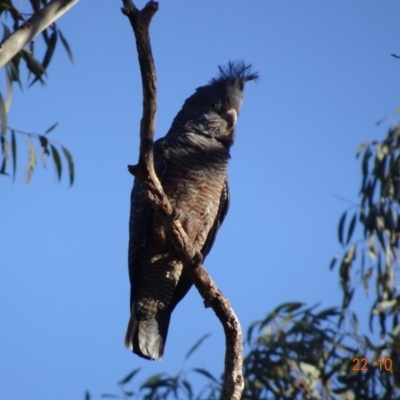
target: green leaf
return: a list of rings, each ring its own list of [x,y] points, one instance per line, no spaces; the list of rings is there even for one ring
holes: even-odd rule
[[[343,233],[345,221],[347,213],[347,211],[345,211],[341,217],[339,222],[338,231],[338,235],[339,243],[343,245]]]
[[[43,133],[48,134],[52,131],[58,126],[59,122],[57,122],[55,123],[48,128],[48,129]]]
[[[349,226],[347,236],[346,245],[350,242],[352,235],[353,234],[356,223],[356,213],[355,213],[352,218]]]
[[[370,142],[366,141],[359,145],[359,146],[356,151],[356,157],[358,160],[359,155],[362,153],[369,143]]]
[[[69,173],[70,187],[73,185],[74,181],[75,172],[74,163],[72,157],[72,156],[68,150],[65,147],[61,146],[61,148],[67,161],[67,162]]]
[[[57,30],[54,30],[51,35],[48,41],[47,45],[47,49],[44,56],[42,63],[43,67],[46,69],[50,62],[54,53],[58,37]]]
[[[3,36],[2,41],[3,41],[11,35],[11,32],[9,28],[6,24],[2,23],[3,27]],[[9,6],[5,4],[4,4],[4,6]]]
[[[357,316],[353,311],[351,314],[351,322],[353,330],[353,331],[357,336],[359,333],[359,325]]]
[[[377,252],[375,247],[374,236],[373,234],[370,234],[367,240],[368,248],[368,253],[369,257],[373,260],[376,260],[377,256]]]
[[[335,265],[337,260],[338,260],[339,256],[339,255],[336,254],[332,259],[330,263],[329,268],[331,270],[333,269]]]
[[[0,114],[1,128],[0,132],[1,136],[4,136],[6,132],[8,126],[6,109],[4,101],[0,91]]]
[[[56,170],[58,181],[60,181],[62,172],[62,165],[60,156],[58,151],[54,145],[50,145],[51,151],[53,158],[54,163]]]
[[[362,161],[362,168],[363,182],[365,183],[368,176],[369,168],[369,159],[372,155],[372,153],[369,147],[368,147],[364,153],[364,155]]]
[[[58,32],[60,36],[61,41],[65,49],[72,64],[74,64],[74,61],[72,52],[70,47],[67,41],[63,35],[61,31],[61,30],[58,29]]]
[[[377,314],[387,310],[390,308],[392,308],[397,305],[397,299],[391,299],[393,300],[389,300],[383,301],[378,303],[374,309],[373,312],[375,311]]]
[[[11,145],[12,163],[12,173],[13,181],[14,181],[16,174],[17,162],[17,147],[15,134],[14,130],[11,130]]]
[[[199,368],[195,368],[191,370],[194,371],[206,377],[211,380],[215,383],[219,383],[217,379],[208,371],[204,369]]]
[[[10,147],[8,142],[5,137],[6,136],[0,136],[0,140],[2,152],[3,160],[2,165],[0,169],[0,174],[7,175],[9,174],[6,171],[8,163],[9,155],[9,151]]]
[[[6,82],[7,94],[5,104],[5,112],[8,113],[10,109],[12,101],[12,80],[8,73],[6,73]]]
[[[129,382],[140,370],[140,368],[137,368],[127,375],[121,380],[118,383],[118,384],[123,385]]]
[[[6,64],[5,69],[6,67],[6,72],[10,78],[12,82],[17,82],[22,92],[23,89],[22,84],[20,78],[19,68],[19,64],[21,59],[21,55],[19,53],[13,57],[10,61],[10,62]]]
[[[356,246],[354,243],[347,251],[344,256],[341,264],[340,271],[340,278],[342,285],[347,285],[350,279],[350,269],[352,265],[352,263],[355,258],[356,252]]]
[[[48,145],[49,141],[48,140],[45,136],[41,135],[39,135],[39,141],[41,146],[46,149]]]
[[[323,310],[314,316],[319,319],[327,319],[327,317],[339,315],[340,313],[340,312],[336,307],[332,307],[324,310]]]
[[[31,73],[37,78],[33,80],[29,86],[31,86],[38,80],[42,83],[44,83],[42,76],[47,74],[43,66],[39,61],[34,58],[32,52],[26,49],[26,48],[22,48],[20,52],[21,56],[25,61],[30,74]]]
[[[34,168],[36,167],[37,161],[36,152],[34,147],[30,139],[28,137],[27,141],[28,151],[28,164],[25,170],[26,174],[26,178],[24,183],[27,184],[30,182],[33,172]]]
[[[257,320],[250,325],[247,331],[247,339],[246,339],[249,345],[251,345],[252,338],[253,334],[253,330],[258,327],[258,329],[263,322],[264,321],[258,320]],[[267,317],[267,320],[264,325],[268,324],[268,323],[270,320],[271,319]]]
[[[376,146],[376,158],[378,161],[382,161],[389,151],[388,146],[384,141]]]
[[[190,382],[186,380],[182,380],[182,385],[186,390],[188,397],[188,399],[192,399],[193,397],[193,392],[192,387]]]
[[[48,30],[51,30],[51,28],[47,28],[43,30],[42,33],[43,38],[46,44],[46,46],[49,46],[49,41],[50,41],[49,37]],[[32,1],[36,1],[38,0],[34,0]],[[53,29],[52,31],[54,31]]]
[[[185,357],[184,356],[184,360],[187,360],[193,353],[203,342],[205,340],[212,335],[209,333],[204,335],[190,348],[190,349],[187,353]]]
[[[40,81],[41,83],[45,83],[42,77],[47,74],[46,73],[45,69],[43,66],[39,61],[32,57],[30,57],[27,62],[27,66],[30,72],[34,74],[35,78],[28,86],[32,86],[36,81]]]
[[[302,302],[289,302],[282,304],[280,307],[280,311],[287,312],[285,313],[290,313],[304,306],[304,303]]]
[[[43,135],[39,135],[39,139],[41,147],[41,157],[43,165],[46,169],[46,155],[47,157],[50,153],[48,149],[48,145],[49,143],[48,139],[44,136]]]
[[[164,386],[167,381],[164,379],[161,378],[167,374],[161,373],[163,374],[157,374],[153,375],[150,377],[141,385],[140,390],[144,389],[145,388],[152,388],[160,386]]]
[[[30,0],[30,2],[35,13],[36,13],[40,10],[41,6],[40,2],[41,2],[40,0]],[[43,5],[43,1],[42,2],[43,6],[44,5],[45,5],[44,3]],[[46,1],[47,3],[47,0]]]

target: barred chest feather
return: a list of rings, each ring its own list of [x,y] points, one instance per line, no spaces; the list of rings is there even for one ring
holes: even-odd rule
[[[221,195],[227,175],[229,152],[221,143],[213,139],[189,133],[183,138],[169,140],[166,144],[166,172],[163,182],[164,189],[173,206],[179,212],[182,224],[196,250],[200,251],[213,224],[217,215]]]

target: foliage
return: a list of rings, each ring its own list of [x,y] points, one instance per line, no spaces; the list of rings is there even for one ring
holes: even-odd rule
[[[359,335],[357,319],[353,313],[351,317],[351,327],[348,332],[338,328],[338,320],[341,315],[340,309],[332,308],[317,311],[317,306],[307,307],[301,303],[287,303],[279,306],[263,319],[252,324],[247,331],[246,347],[247,353],[244,362],[245,389],[242,400],[283,399],[363,399],[367,400],[400,399],[399,382],[400,359],[392,339],[379,345],[375,345],[365,336]],[[139,372],[137,368],[119,382],[121,395],[103,393],[102,398],[121,398],[154,400],[181,399],[196,400],[221,398],[222,378],[217,379],[206,370],[195,368],[185,372],[183,368],[178,374],[172,375],[165,373],[154,375],[136,388],[132,388],[132,382]],[[203,388],[196,395],[188,376],[200,373],[205,380]]]
[[[27,133],[9,126],[7,115],[11,107],[13,87],[16,83],[22,91],[21,71],[26,69],[28,77],[28,88],[38,82],[44,85],[47,77],[47,71],[51,61],[58,42],[60,41],[68,54],[69,59],[73,62],[72,52],[68,43],[57,24],[53,23],[41,33],[45,49],[40,61],[36,58],[35,43],[31,42],[28,47],[23,49],[5,65],[6,94],[0,92],[0,118],[1,122],[0,133],[0,144],[1,148],[0,161],[0,175],[10,175],[15,179],[17,167],[17,150],[18,138],[24,138],[27,144],[28,162],[25,170],[26,174],[25,183],[29,183],[37,163],[37,154],[36,147],[40,148],[43,165],[46,166],[46,158],[50,157],[54,165],[57,179],[60,180],[62,175],[62,157],[66,162],[70,185],[73,184],[75,172],[72,156],[66,147],[55,141],[50,140],[47,136],[34,133]],[[42,6],[47,4],[48,0],[30,0],[30,12],[23,12],[15,7],[11,0],[0,2],[0,15],[4,32],[3,40],[7,37],[30,17],[34,13],[38,12]],[[56,122],[44,134],[50,133],[57,126]]]
[[[355,207],[345,236],[346,220],[350,210],[344,212],[339,222],[338,231],[339,241],[344,248],[344,253],[332,261],[331,269],[341,257],[339,273],[343,294],[342,312],[346,310],[350,304],[357,286],[363,286],[365,293],[369,293],[371,278],[375,289],[373,293],[375,298],[370,313],[370,328],[372,332],[374,318],[378,318],[381,336],[385,337],[390,330],[396,328],[399,324],[400,296],[398,291],[399,281],[397,274],[399,266],[400,220],[399,216],[400,194],[400,126],[398,123],[389,129],[387,137],[382,141],[365,142],[359,148],[356,154],[357,158],[361,158],[362,170],[362,180],[360,192],[361,203]],[[362,226],[361,238],[351,242],[358,223]],[[356,273],[351,272],[357,258],[360,259]]]

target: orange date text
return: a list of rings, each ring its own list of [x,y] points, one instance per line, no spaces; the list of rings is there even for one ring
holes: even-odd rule
[[[355,371],[368,371],[368,362],[367,358],[353,358],[352,362],[354,363],[352,370]],[[383,370],[388,372],[392,370],[393,364],[391,358],[384,358],[386,359],[379,358],[377,361],[379,370],[381,371]]]

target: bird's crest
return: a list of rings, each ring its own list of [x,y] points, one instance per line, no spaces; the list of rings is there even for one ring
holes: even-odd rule
[[[210,83],[211,85],[227,79],[236,78],[240,79],[244,83],[252,80],[256,81],[260,78],[258,72],[254,71],[252,64],[247,64],[242,60],[238,61],[229,61],[227,65],[223,66],[218,66],[219,70],[219,74],[215,78],[211,79]]]

